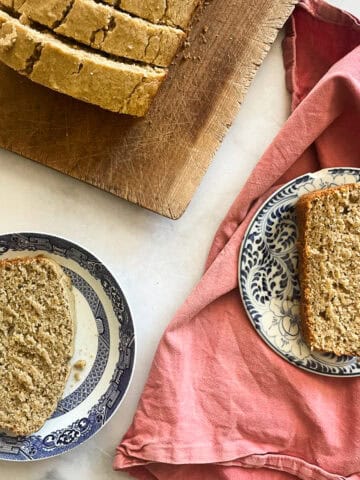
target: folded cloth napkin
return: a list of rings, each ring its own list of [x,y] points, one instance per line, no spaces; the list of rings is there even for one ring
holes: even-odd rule
[[[208,260],[204,276],[170,324],[161,341],[132,425],[118,447],[114,463],[114,469],[127,471],[137,478],[145,480],[240,480],[288,480],[297,478],[311,480],[360,479],[360,378],[331,378],[309,373],[289,364],[270,349],[256,333],[247,317],[239,295],[237,275],[238,254],[244,233],[254,213],[267,197],[281,184],[303,173],[331,166],[360,166],[360,25],[357,19],[320,1],[304,0],[297,7],[289,23],[284,48],[288,87],[292,93],[294,111],[281,131],[263,156],[217,232]]]

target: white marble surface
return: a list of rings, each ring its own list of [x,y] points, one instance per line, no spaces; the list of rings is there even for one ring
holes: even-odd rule
[[[175,222],[148,212],[108,194],[8,152],[0,150],[0,180],[1,232],[24,231],[43,231],[64,236],[92,251],[104,261],[118,280],[126,295],[132,311],[137,333],[137,360],[133,381],[119,410],[101,432],[74,451],[53,459],[27,464],[0,462],[0,480],[68,480],[76,478],[90,480],[110,480],[131,478],[124,474],[113,472],[111,466],[115,447],[130,423],[147,376],[155,350],[163,330],[200,277],[209,247],[218,225],[264,150],[279,130],[289,113],[289,99],[285,89],[281,50],[281,43],[279,37],[257,75],[239,113],[187,211],[181,219]],[[360,2],[356,0],[332,0],[331,3],[360,16]]]

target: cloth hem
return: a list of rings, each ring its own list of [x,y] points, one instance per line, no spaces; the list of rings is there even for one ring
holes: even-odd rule
[[[175,461],[164,460],[163,456],[161,460],[157,460],[158,455],[149,455],[143,458],[131,456],[128,451],[125,456],[121,451],[116,454],[113,464],[113,469],[130,471],[138,467],[158,463],[164,463],[175,465],[192,464],[196,465],[207,464],[226,466],[237,466],[248,469],[256,469],[263,468],[272,470],[276,470],[296,476],[302,480],[343,480],[351,478],[360,474],[360,472],[354,472],[347,476],[337,473],[332,473],[327,471],[322,467],[311,463],[301,458],[290,455],[279,453],[259,453],[242,455],[234,454],[223,455],[229,459],[224,461],[219,460],[210,462],[205,458],[202,462],[199,455],[196,462],[185,458]]]
[[[283,55],[283,60],[285,68],[285,77],[286,87],[291,96],[291,111],[293,111],[299,103],[299,100],[297,94],[298,90],[296,83],[296,32],[294,22],[295,22],[294,17],[290,17],[285,26],[286,30],[286,34],[284,39],[282,43]]]

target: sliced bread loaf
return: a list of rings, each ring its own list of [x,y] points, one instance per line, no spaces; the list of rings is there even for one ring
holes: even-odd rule
[[[359,297],[360,283],[360,184],[348,184],[307,194],[301,197],[296,206],[296,212],[299,231],[299,265],[301,292],[301,319],[304,338],[311,349],[343,355],[360,356],[360,301]]]
[[[55,90],[115,112],[139,116],[145,115],[166,74],[165,70],[146,66],[141,66],[108,59],[100,55],[70,46],[60,41],[49,34],[40,32],[19,22],[19,20],[0,10],[0,61],[34,81]]]
[[[19,435],[27,435],[39,430],[46,420],[52,415],[63,393],[70,369],[69,362],[73,354],[74,334],[74,299],[70,280],[56,262],[43,256],[0,261],[0,429]]]
[[[134,60],[165,67],[170,64],[180,46],[185,38],[185,34],[182,30],[164,25],[154,25],[147,21],[137,18],[108,6],[97,3],[93,0],[21,0],[12,4],[12,0],[1,0],[7,6],[24,15],[29,19],[53,30],[57,33],[109,54]]]
[[[155,23],[161,23],[182,28],[187,28],[196,8],[201,2],[201,0],[102,0],[123,10]]]

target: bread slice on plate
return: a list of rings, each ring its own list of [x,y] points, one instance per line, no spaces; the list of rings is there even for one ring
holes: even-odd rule
[[[299,267],[301,291],[301,321],[304,338],[311,349],[341,355],[360,356],[360,188],[360,184],[348,184],[306,194],[300,198],[296,206],[296,213],[299,232]]]
[[[64,390],[70,370],[70,360],[73,354],[75,323],[74,297],[70,280],[56,262],[44,256],[0,260],[0,429],[21,436],[28,435],[39,430],[55,410]]]
[[[155,25],[145,20],[137,18],[106,5],[90,0],[75,0],[71,2],[67,0],[22,0],[13,4],[13,0],[2,0],[1,3],[11,8],[31,21],[36,22],[51,29],[56,33],[112,55],[164,67],[169,66],[186,35],[182,30],[164,25]]]
[[[50,34],[42,32],[23,24],[17,19],[0,9],[0,60],[11,68],[35,82],[78,99],[91,103],[112,111],[137,116],[144,116],[147,112],[153,99],[166,75],[166,70],[159,68],[132,64],[110,59],[102,55],[86,51],[64,43]]]

